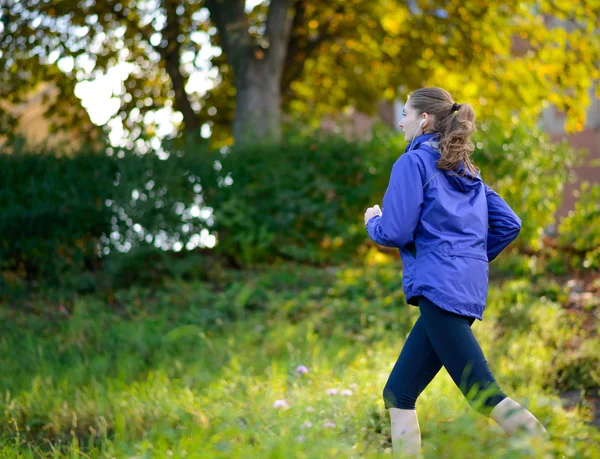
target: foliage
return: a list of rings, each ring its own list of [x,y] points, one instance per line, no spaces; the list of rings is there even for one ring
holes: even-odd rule
[[[562,221],[559,227],[559,241],[560,253],[569,260],[569,267],[574,268],[583,268],[597,271],[600,270],[600,184],[592,185],[588,182],[583,182],[579,191],[574,211]]]
[[[581,130],[590,101],[592,84],[599,79],[600,44],[594,31],[598,8],[594,0],[567,3],[550,0],[494,2],[460,1],[399,2],[391,0],[332,1],[324,5],[313,0],[291,1],[294,18],[281,76],[280,92],[284,113],[314,121],[352,106],[364,113],[374,113],[377,101],[404,98],[409,91],[424,85],[440,85],[451,91],[457,101],[472,103],[481,117],[509,124],[518,121],[531,127],[549,101],[567,113],[567,130]],[[5,8],[0,36],[0,67],[8,69],[2,76],[0,98],[16,104],[41,81],[53,81],[62,92],[51,112],[57,113],[79,102],[74,94],[75,84],[115,70],[118,63],[125,66],[124,84],[113,94],[121,102],[116,114],[130,131],[130,143],[155,132],[156,124],[147,113],[170,107],[182,114],[177,127],[196,134],[202,124],[212,127],[215,145],[230,144],[236,97],[235,77],[244,78],[239,70],[236,75],[221,48],[224,29],[240,29],[250,41],[249,63],[255,65],[270,52],[264,26],[271,9],[267,2],[260,2],[244,15],[242,0],[227,0],[225,11],[242,11],[242,15],[224,15],[234,22],[219,28],[202,0],[129,2],[117,1],[13,1]],[[190,89],[200,76],[210,83],[206,93]],[[10,125],[2,124],[4,133],[11,133]]]
[[[246,264],[270,260],[277,256],[316,263],[343,259],[352,254],[365,237],[362,215],[372,196],[387,185],[391,165],[401,152],[398,138],[380,130],[369,139],[350,143],[339,136],[315,133],[310,136],[290,136],[281,145],[253,146],[225,150],[212,156],[218,164],[218,172],[208,168],[202,168],[200,182],[204,184],[206,202],[213,210],[215,221],[213,229],[218,235],[218,251],[229,254],[242,264]]]
[[[57,156],[51,153],[23,151],[14,155],[0,155],[2,177],[0,188],[0,269],[4,274],[0,282],[12,289],[26,288],[22,281],[38,278],[60,283],[68,278],[63,273],[97,269],[100,258],[111,251],[118,253],[160,240],[171,248],[174,244],[167,239],[176,238],[186,244],[193,234],[199,233],[204,227],[198,215],[193,215],[183,202],[190,206],[201,196],[181,158],[176,155],[168,162],[154,155],[137,156],[128,151],[113,152],[110,148],[108,154],[83,152],[72,158]],[[114,261],[108,271],[124,274],[121,279],[130,278],[116,265],[122,263]],[[141,261],[144,253],[136,255]]]
[[[369,140],[350,143],[331,137],[320,141],[310,140],[320,137],[315,133],[306,134],[281,146],[266,146],[227,150],[226,154],[216,155],[219,163],[219,181],[230,179],[229,185],[218,188],[206,185],[218,181],[205,174],[215,172],[205,167],[202,181],[207,189],[206,202],[214,210],[215,230],[219,235],[219,249],[233,255],[243,264],[267,260],[276,255],[313,262],[342,260],[351,255],[364,238],[364,225],[359,217],[367,206],[382,201],[392,164],[403,153],[404,140],[390,132],[375,130]],[[522,220],[523,226],[515,246],[532,252],[542,248],[541,237],[545,228],[554,222],[554,215],[561,201],[563,186],[569,179],[568,168],[577,163],[582,154],[564,144],[553,144],[540,131],[519,127],[509,132],[495,123],[483,123],[475,138],[474,162],[481,168],[484,180],[505,198]],[[555,168],[559,161],[565,168]]]
[[[0,451],[15,457],[56,457],[84,454],[88,457],[159,457],[288,456],[322,457],[324,451],[351,457],[384,457],[390,448],[389,418],[383,407],[382,388],[419,311],[403,301],[398,263],[372,251],[364,263],[321,269],[288,263],[245,271],[229,271],[223,284],[174,281],[155,289],[131,285],[104,298],[95,293],[69,300],[40,297],[18,308],[2,307],[0,360],[6,376],[1,383]],[[541,420],[553,439],[548,445],[526,437],[507,438],[496,425],[472,410],[445,370],[440,372],[420,397],[418,408],[425,457],[591,457],[600,445],[600,432],[585,421],[591,421],[591,406],[583,404],[579,410],[567,410],[557,393],[560,388],[587,385],[586,374],[555,372],[559,368],[577,365],[576,357],[565,351],[571,341],[580,337],[592,348],[598,346],[582,332],[582,321],[566,313],[556,301],[539,297],[547,282],[533,283],[528,277],[519,277],[501,284],[492,283],[484,320],[472,326],[500,386]]]
[[[169,251],[145,243],[135,249],[124,253],[115,253],[105,259],[97,279],[97,287],[116,289],[123,288],[129,285],[135,285],[159,288],[170,279],[219,281],[221,275],[222,265],[215,256],[207,251],[193,251],[185,253]]]
[[[61,92],[55,103],[48,109],[54,113],[79,102],[74,93],[75,84],[79,81],[88,81],[122,63],[127,71],[123,87],[116,95],[121,103],[117,116],[121,116],[126,126],[132,128],[133,140],[142,134],[142,119],[148,111],[170,106],[183,113],[191,110],[191,103],[198,104],[194,97],[185,95],[183,87],[195,65],[194,61],[203,46],[199,32],[208,33],[209,24],[201,11],[202,1],[169,2],[169,24],[166,28],[165,8],[157,8],[150,2],[143,2],[136,6],[120,1],[97,2],[81,2],[73,0],[57,1],[24,1],[10,4],[5,14],[6,28],[0,36],[0,66],[9,70],[3,77],[1,98],[12,104],[18,103],[41,81],[52,81]],[[173,17],[178,18],[174,35],[172,23]],[[170,55],[176,57],[175,66],[170,65]]]
[[[3,179],[0,183],[2,239],[2,282],[12,290],[27,289],[23,281],[41,277],[56,282],[74,278],[61,275],[67,271],[82,272],[73,288],[87,292],[94,284],[83,271],[97,268],[106,261],[106,284],[116,286],[129,281],[152,283],[166,276],[179,275],[171,269],[173,257],[159,253],[163,248],[179,254],[199,246],[199,235],[217,237],[213,254],[242,267],[283,258],[312,263],[337,263],[357,255],[367,239],[362,218],[365,208],[382,200],[393,162],[403,153],[404,141],[396,134],[377,125],[369,137],[355,142],[331,133],[302,129],[290,129],[281,145],[236,147],[208,151],[206,144],[164,143],[167,158],[153,154],[137,155],[130,151],[110,148],[104,154],[82,153],[70,159],[49,153],[1,155]],[[483,172],[483,179],[506,199],[523,221],[523,229],[513,246],[528,252],[541,250],[541,233],[554,219],[564,184],[568,179],[566,168],[555,168],[556,161],[569,165],[575,164],[579,155],[564,144],[556,146],[538,132],[522,128],[509,132],[490,122],[477,133],[474,159]],[[593,227],[595,199],[593,194],[580,202],[577,213],[564,223],[565,237],[582,238],[577,247],[593,256],[595,232],[582,230]],[[518,269],[523,273],[532,269],[533,257]],[[201,254],[202,263],[211,267],[210,257]]]
[[[564,186],[571,179],[569,170],[581,161],[584,152],[575,150],[565,141],[554,143],[542,131],[520,125],[511,130],[497,123],[483,123],[474,137],[476,148],[474,155],[475,164],[482,170],[482,178],[508,202],[522,221],[522,228],[518,238],[515,242],[519,247],[537,251],[542,247],[542,234],[548,226],[555,223],[555,214],[561,204]]]
[[[112,197],[111,177],[115,172],[115,164],[99,154],[82,154],[76,158],[60,157],[49,154],[24,154],[1,155],[2,164],[0,172],[0,270],[12,270],[52,278],[59,276],[67,269],[79,270],[90,267],[98,253],[97,241],[100,234],[109,232],[110,216],[104,200]]]

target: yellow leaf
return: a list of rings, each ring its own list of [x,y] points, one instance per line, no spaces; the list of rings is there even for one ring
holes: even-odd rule
[[[395,18],[388,16],[386,16],[381,19],[381,24],[384,30],[390,34],[393,35],[398,35],[400,31],[400,22]]]

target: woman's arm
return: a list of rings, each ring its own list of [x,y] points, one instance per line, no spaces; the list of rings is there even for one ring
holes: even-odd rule
[[[504,200],[493,190],[488,185],[484,183],[488,207],[488,218],[487,249],[488,261],[490,262],[496,258],[502,251],[507,246],[516,238],[520,231],[522,222],[519,218]]]
[[[367,231],[372,240],[384,246],[400,248],[414,241],[414,233],[420,218],[421,207],[423,202],[423,186],[419,169],[412,154],[403,154],[394,164],[387,189],[384,196],[382,206],[382,215],[371,218],[367,224]]]
[[[387,238],[383,232],[381,228],[380,222],[381,216],[376,215],[367,222],[366,229],[369,236],[373,241],[383,246],[388,247],[397,247],[394,242]]]

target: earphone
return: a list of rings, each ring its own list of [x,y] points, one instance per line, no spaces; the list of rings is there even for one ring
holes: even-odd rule
[[[407,151],[407,152],[411,150],[414,140],[418,131],[426,121],[426,120],[427,119],[423,118],[420,123],[418,127],[413,136],[413,138],[409,147]]]

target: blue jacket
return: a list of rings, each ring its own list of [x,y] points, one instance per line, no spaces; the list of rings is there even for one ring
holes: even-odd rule
[[[372,217],[365,226],[371,239],[383,246],[398,248],[403,264],[403,288],[408,304],[418,306],[418,296],[424,296],[445,310],[481,320],[487,298],[488,284],[488,264],[512,241],[517,237],[521,227],[521,221],[503,199],[483,182],[480,176],[462,177],[453,172],[437,169],[436,162],[440,157],[435,134],[424,134],[415,138],[412,149],[399,157],[393,166],[388,186],[383,199],[381,216]]]

